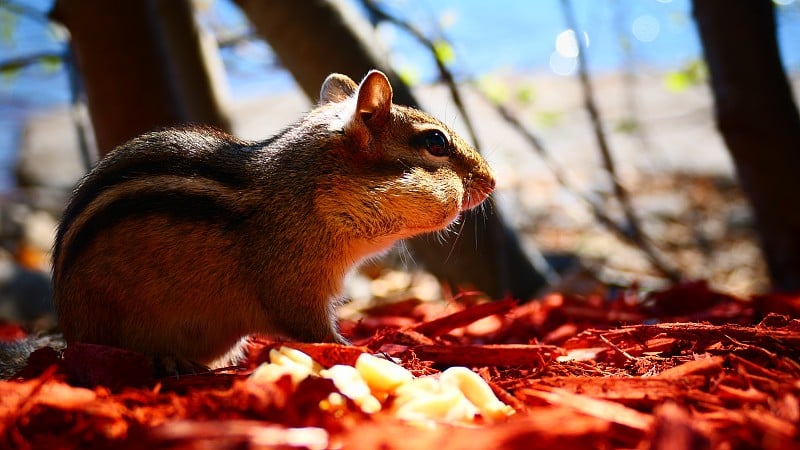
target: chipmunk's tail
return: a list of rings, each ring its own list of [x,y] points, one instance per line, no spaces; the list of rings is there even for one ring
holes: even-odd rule
[[[38,336],[33,335],[14,341],[0,341],[0,380],[7,380],[12,378],[26,366],[31,353],[39,349],[46,347],[51,347],[57,350],[63,350],[66,346],[63,337],[59,334],[51,334]]]

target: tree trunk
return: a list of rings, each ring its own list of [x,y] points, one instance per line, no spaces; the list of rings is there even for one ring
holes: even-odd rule
[[[174,71],[177,87],[181,101],[187,112],[187,118],[191,123],[211,125],[228,132],[232,129],[226,106],[227,102],[227,82],[225,78],[225,71],[214,36],[199,27],[194,17],[191,0],[156,0],[157,11],[164,34],[170,64]]]
[[[69,29],[76,59],[83,79],[99,153],[103,155],[118,145],[142,133],[158,128],[191,122],[193,118],[226,130],[229,125],[223,114],[205,114],[197,112],[203,100],[185,100],[214,98],[210,83],[204,84],[185,82],[177,77],[206,73],[206,65],[197,52],[185,52],[189,45],[178,43],[177,34],[192,36],[190,29],[193,25],[188,0],[176,0],[170,5],[159,5],[159,0],[126,1],[88,0],[57,0],[52,15]],[[180,57],[182,68],[178,71],[173,60],[174,52],[185,51]],[[164,17],[172,19],[169,23],[163,22],[159,13],[159,6],[161,10],[171,12]],[[177,3],[185,4],[182,10]]]
[[[370,26],[350,4],[336,0],[300,0],[295,2],[247,0],[233,0],[245,13],[260,35],[268,42],[283,66],[288,69],[308,98],[317,102],[322,81],[332,72],[346,74],[357,82],[371,69],[380,68],[387,74],[393,87],[395,103],[411,106],[416,105],[416,101],[408,88],[388,66],[387,62],[375,50],[375,37]]]
[[[781,291],[800,291],[800,165],[800,119],[787,78],[783,70],[776,40],[774,11],[771,0],[728,1],[724,0],[693,0],[693,8],[711,77],[711,85],[715,99],[717,124],[733,159],[743,189],[751,202],[773,289]]]
[[[102,0],[57,0],[53,16],[69,29],[76,58],[83,79],[99,152],[101,156],[121,143],[144,132],[166,124],[179,123],[186,120],[186,113],[181,109],[173,84],[163,38],[159,30],[153,1],[113,2]]]
[[[316,102],[321,84],[327,75],[337,71],[359,81],[370,69],[378,68],[388,74],[394,90],[395,103],[419,107],[412,94],[374,50],[376,39],[370,35],[373,30],[363,17],[339,0],[306,0],[294,2],[251,0],[235,0],[261,35],[265,37],[283,65],[290,71],[308,97]],[[461,235],[442,244],[432,237],[420,237],[407,242],[416,258],[439,279],[456,287],[473,287],[497,298],[507,295],[526,300],[546,284],[545,278],[537,272],[523,251],[513,231],[505,224],[496,206],[488,209],[485,218],[475,214],[467,214]]]

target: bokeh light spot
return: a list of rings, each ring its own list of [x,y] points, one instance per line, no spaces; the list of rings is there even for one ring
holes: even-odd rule
[[[660,21],[655,17],[648,15],[644,15],[635,19],[632,25],[632,33],[636,39],[642,42],[651,42],[658,38],[660,31]]]

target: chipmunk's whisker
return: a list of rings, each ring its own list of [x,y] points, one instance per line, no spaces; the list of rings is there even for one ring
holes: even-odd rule
[[[397,242],[397,253],[401,263],[405,267],[411,267],[416,266],[416,262],[413,254],[410,250],[405,240]]]
[[[458,231],[453,230],[455,233],[455,239],[450,243],[451,247],[446,258],[445,257],[445,262],[448,262],[453,254],[464,229],[465,223],[466,225],[466,220],[460,220],[464,219],[463,214],[465,214],[463,211],[459,217]]]

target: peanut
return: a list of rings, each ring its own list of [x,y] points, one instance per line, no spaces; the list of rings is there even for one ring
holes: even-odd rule
[[[272,364],[262,364],[250,375],[250,379],[256,382],[275,382],[284,376],[288,374],[291,378],[293,386],[296,386],[311,374],[309,370],[306,368],[297,364],[290,365]]]
[[[311,372],[316,375],[323,369],[321,365],[315,361],[307,354],[299,350],[288,347],[282,346],[278,350],[272,349],[269,354],[270,360],[273,363],[286,365],[290,362],[295,363],[308,368]]]
[[[497,419],[509,416],[514,414],[514,409],[500,401],[495,395],[485,380],[476,373],[465,367],[451,367],[444,371],[439,378],[443,386],[451,386],[455,387],[461,391],[467,399],[479,409],[482,415],[490,419]]]
[[[285,375],[290,375],[295,386],[309,376],[320,376],[332,380],[339,393],[333,393],[319,404],[324,409],[344,407],[344,397],[349,398],[366,413],[371,414],[381,411],[383,402],[390,396],[394,397],[393,412],[396,417],[406,420],[433,424],[437,421],[454,422],[471,422],[479,412],[488,421],[504,418],[515,413],[514,409],[499,400],[484,379],[466,367],[450,367],[438,376],[415,378],[411,372],[401,366],[390,361],[367,354],[360,354],[354,366],[337,365],[324,369],[308,355],[296,349],[283,347],[269,351],[271,364],[263,364],[251,375],[251,379],[273,382]]]
[[[395,408],[394,412],[397,417],[405,420],[420,421],[433,419],[451,422],[458,422],[471,421],[477,412],[477,408],[471,404],[457,388],[440,389],[435,391],[420,392],[418,396],[408,399]]]
[[[357,358],[355,368],[373,391],[390,392],[402,384],[411,380],[414,378],[413,374],[406,369],[390,361],[364,353]]]
[[[289,375],[295,387],[304,379],[313,374],[318,374],[320,366],[308,355],[297,350],[282,346],[279,350],[271,349],[269,354],[270,364],[263,364],[256,369],[250,378],[258,382],[274,382],[285,375]]]
[[[366,413],[374,413],[381,410],[381,403],[372,394],[369,387],[358,371],[354,367],[345,365],[335,365],[329,369],[321,371],[321,376],[332,380],[334,384],[341,394],[351,399]]]

